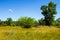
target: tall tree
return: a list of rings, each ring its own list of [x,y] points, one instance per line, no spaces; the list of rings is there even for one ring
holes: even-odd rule
[[[53,21],[54,21],[54,17],[56,16],[53,15],[57,14],[56,9],[56,4],[54,2],[50,1],[50,2],[47,7],[46,5],[41,6],[42,13],[44,17],[45,26],[46,25],[52,25]]]

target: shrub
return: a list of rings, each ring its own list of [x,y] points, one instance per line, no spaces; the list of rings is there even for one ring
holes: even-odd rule
[[[45,25],[44,19],[42,18],[38,20],[40,26],[41,25]]]
[[[6,23],[8,26],[12,26],[12,22],[13,22],[12,18],[7,18]]]
[[[23,26],[25,28],[29,28],[35,25],[35,20],[33,18],[27,17],[22,17],[18,19],[18,25]]]
[[[34,27],[38,27],[39,26],[39,22],[37,21],[35,21],[35,23]]]

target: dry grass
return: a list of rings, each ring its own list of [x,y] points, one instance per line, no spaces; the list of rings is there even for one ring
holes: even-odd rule
[[[36,28],[35,27],[27,29],[26,28],[16,27],[12,27],[8,26],[2,27],[1,25],[0,30],[0,40],[60,40],[60,28],[53,27],[43,26],[45,27],[40,26]]]

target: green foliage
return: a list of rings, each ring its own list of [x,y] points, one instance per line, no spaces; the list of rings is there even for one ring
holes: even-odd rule
[[[58,13],[56,11],[56,4],[54,2],[50,2],[47,7],[46,5],[41,6],[42,13],[44,17],[45,25],[52,25],[52,24],[54,20],[54,16],[55,18],[54,14]]]
[[[0,20],[0,26],[17,26],[17,22],[16,21],[12,21],[12,19],[11,18],[7,18],[7,20],[3,21]]]
[[[7,25],[12,26],[12,21],[13,23],[12,18],[7,18],[6,23]]]
[[[35,23],[34,27],[40,26],[39,25],[38,21],[35,21]]]
[[[27,17],[22,17],[18,19],[18,21],[19,25],[23,26],[25,28],[29,28],[35,25],[35,20],[33,18]]]
[[[59,18],[57,19],[56,20],[56,26],[60,27],[60,18]]]
[[[44,19],[42,18],[38,20],[40,26],[41,25],[45,25]]]
[[[7,26],[6,21],[1,21],[0,19],[0,26]]]
[[[2,25],[1,22],[1,18],[0,21],[0,27]]]
[[[12,21],[12,26],[17,26],[17,21]]]

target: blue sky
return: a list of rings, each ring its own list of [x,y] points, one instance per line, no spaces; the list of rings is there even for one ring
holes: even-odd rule
[[[26,16],[34,18],[37,20],[38,19],[43,18],[43,14],[42,16],[40,8],[42,5],[46,5],[51,1],[49,0],[0,0],[0,18],[1,20],[5,20],[10,17],[14,20],[16,20],[22,16]],[[52,0],[53,2],[57,4],[57,14],[55,18],[56,18],[56,19],[60,17],[60,0]]]

